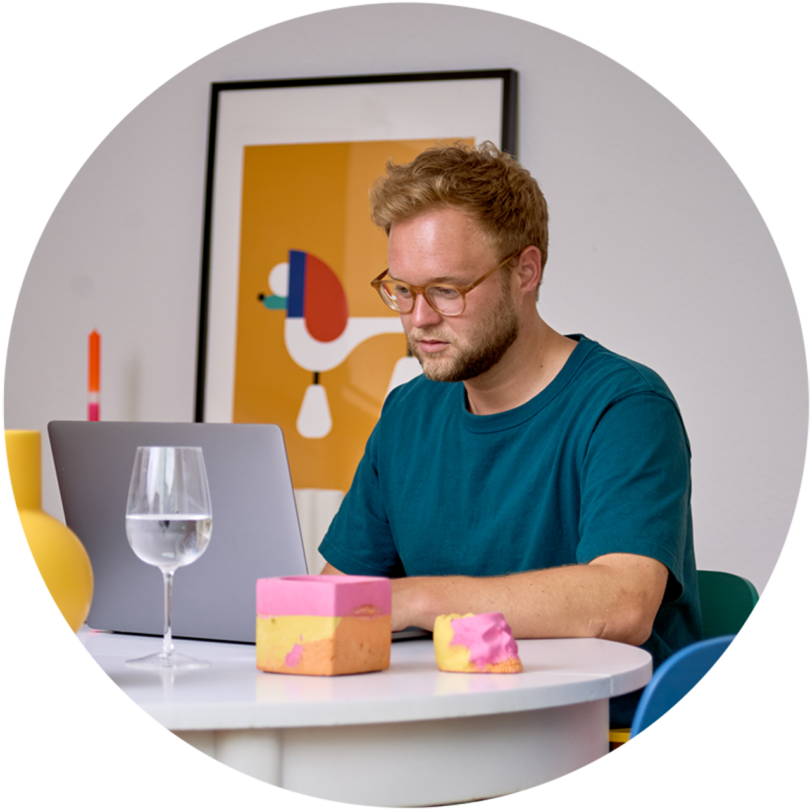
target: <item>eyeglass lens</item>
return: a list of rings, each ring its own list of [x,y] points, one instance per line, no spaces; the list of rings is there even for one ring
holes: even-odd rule
[[[452,287],[447,287],[439,285],[429,286],[425,291],[425,296],[432,307],[442,314],[451,315],[460,314],[464,308],[464,296],[460,291]],[[412,311],[416,297],[407,285],[391,282],[381,284],[380,291],[384,293],[384,297],[389,306],[405,314]]]

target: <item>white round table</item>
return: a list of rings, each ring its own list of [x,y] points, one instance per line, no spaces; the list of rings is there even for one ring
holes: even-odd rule
[[[519,674],[468,674],[439,672],[431,641],[415,640],[393,643],[390,668],[382,672],[333,677],[309,677],[261,672],[255,668],[255,646],[183,640],[175,641],[177,650],[211,662],[210,668],[165,675],[127,668],[125,661],[159,650],[160,639],[83,630],[78,633],[83,645],[115,683],[153,718],[199,750],[248,775],[303,794],[362,805],[413,806],[460,802],[502,795],[536,786],[587,764],[608,752],[608,698],[644,687],[652,673],[651,657],[639,648],[596,639],[519,640],[519,653],[525,670]]]

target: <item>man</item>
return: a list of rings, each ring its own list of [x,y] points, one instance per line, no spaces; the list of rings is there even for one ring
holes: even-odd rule
[[[372,190],[372,217],[389,235],[389,269],[373,282],[385,302],[399,313],[412,351],[425,374],[390,393],[350,489],[321,546],[326,572],[393,577],[393,629],[413,626],[431,629],[437,614],[503,612],[516,638],[597,637],[646,647],[658,663],[675,650],[701,637],[692,535],[690,448],[678,408],[666,385],[653,371],[612,353],[584,336],[562,336],[541,319],[536,303],[547,257],[547,205],[535,180],[520,165],[488,143],[474,149],[458,145],[425,151],[410,164],[390,165]],[[611,702],[612,726],[629,725],[637,695]]]

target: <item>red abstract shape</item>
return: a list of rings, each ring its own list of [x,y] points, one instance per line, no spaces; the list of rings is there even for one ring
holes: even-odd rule
[[[340,280],[324,262],[311,254],[307,254],[306,261],[304,300],[304,318],[307,330],[314,339],[323,342],[327,342],[337,339],[344,331],[348,322],[348,304],[344,290]]]

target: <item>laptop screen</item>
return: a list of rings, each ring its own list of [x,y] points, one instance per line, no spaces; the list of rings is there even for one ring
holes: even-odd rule
[[[177,637],[254,643],[255,639],[256,579],[308,573],[283,436],[279,426],[238,424],[54,421],[47,426],[67,526],[76,533],[90,556],[94,577],[94,595],[86,625],[95,629],[156,635],[163,635],[163,585],[160,570],[139,560],[129,546],[125,530],[125,512],[136,447],[152,445],[202,447],[211,496],[214,529],[207,550],[194,564],[176,570],[172,593],[172,634]]]

